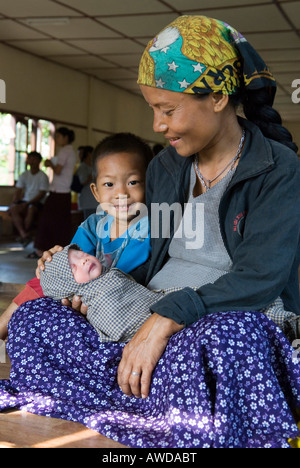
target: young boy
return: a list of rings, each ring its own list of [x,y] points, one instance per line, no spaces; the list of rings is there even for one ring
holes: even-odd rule
[[[80,246],[82,250],[96,256],[106,268],[116,267],[128,274],[148,259],[150,251],[150,241],[148,219],[144,212],[145,194],[145,179],[146,169],[152,157],[152,151],[147,145],[134,135],[122,133],[106,138],[96,147],[93,157],[93,182],[91,186],[92,193],[100,206],[96,214],[90,216],[78,229],[72,241]]]
[[[154,292],[135,282],[132,277],[115,268],[107,270],[96,257],[83,252],[76,244],[71,244],[53,255],[51,262],[47,262],[44,269],[41,273],[41,286],[45,295],[57,300],[67,297],[71,299],[75,294],[81,296],[84,303],[88,306],[87,319],[96,330],[102,342],[128,342],[140,327],[150,315],[150,307],[163,296],[163,292]]]
[[[154,155],[149,146],[138,137],[130,133],[119,133],[114,135],[107,137],[95,148],[93,156],[93,177],[94,181],[91,185],[91,189],[96,199],[101,205],[99,212],[89,217],[78,229],[72,241],[77,244],[83,251],[97,257],[106,268],[116,267],[127,274],[148,260],[150,252],[150,239],[148,218],[143,211],[145,199],[145,179],[147,166]],[[25,288],[13,301],[8,308],[0,318],[0,339],[5,339],[7,332],[7,324],[14,310],[24,302],[44,296],[38,278],[34,279],[28,282]],[[43,271],[44,266],[39,267]]]

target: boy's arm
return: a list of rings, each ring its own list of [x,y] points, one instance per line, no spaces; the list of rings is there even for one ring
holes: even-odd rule
[[[36,299],[44,296],[42,289],[40,285],[40,282],[38,278],[34,278],[28,282],[25,287],[13,300],[14,303],[18,306],[30,300]]]

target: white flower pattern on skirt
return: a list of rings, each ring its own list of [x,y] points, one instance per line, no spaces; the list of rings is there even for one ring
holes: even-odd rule
[[[129,447],[164,448],[220,447],[224,448],[289,447],[287,440],[299,434],[293,415],[293,409],[300,406],[300,367],[298,359],[292,359],[293,349],[279,328],[263,314],[254,312],[226,312],[209,315],[172,337],[153,374],[150,397],[145,400],[130,398],[121,393],[117,383],[116,374],[124,344],[100,342],[98,335],[84,317],[72,310],[48,298],[42,298],[24,304],[15,312],[9,324],[9,337],[7,348],[12,364],[10,380],[0,381],[0,411],[14,406],[33,413],[80,422],[86,426]]]

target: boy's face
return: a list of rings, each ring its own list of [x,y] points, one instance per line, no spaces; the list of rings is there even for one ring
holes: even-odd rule
[[[98,174],[96,184],[91,184],[91,188],[95,198],[101,204],[102,209],[119,221],[124,224],[128,224],[131,220],[137,216],[137,212],[141,210],[141,205],[145,200],[145,168],[142,156],[132,153],[123,152],[106,155],[98,161]]]
[[[102,271],[102,266],[97,258],[86,253],[82,251],[73,249],[70,248],[68,254],[69,262],[72,273],[74,278],[77,283],[85,283],[96,278],[100,276]]]

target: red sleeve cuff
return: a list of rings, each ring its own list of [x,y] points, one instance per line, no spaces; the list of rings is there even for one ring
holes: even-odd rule
[[[13,302],[17,304],[19,306],[25,302],[42,297],[44,297],[44,295],[38,278],[34,278],[27,283],[25,287],[13,300]]]

